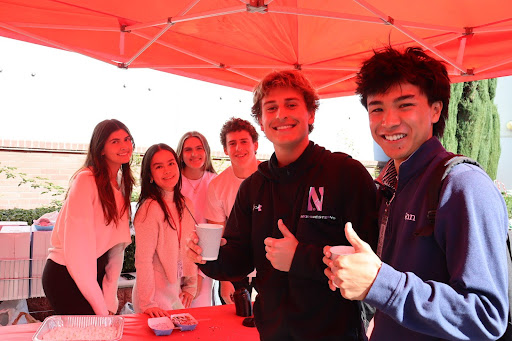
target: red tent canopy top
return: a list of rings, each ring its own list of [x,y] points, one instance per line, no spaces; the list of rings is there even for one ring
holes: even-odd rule
[[[0,35],[75,52],[124,68],[151,68],[175,74],[250,91],[268,71],[293,68],[301,69],[312,81],[323,98],[354,94],[354,77],[364,59],[372,55],[372,51],[389,45],[397,47],[421,46],[446,62],[453,82],[458,82],[512,75],[512,1],[496,0],[433,0],[417,2],[394,0],[177,0],[170,1],[81,0],[0,0]]]

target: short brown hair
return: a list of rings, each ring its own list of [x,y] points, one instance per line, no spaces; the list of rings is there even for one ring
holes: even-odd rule
[[[228,133],[242,131],[247,131],[251,137],[253,143],[258,142],[259,134],[251,123],[247,121],[240,118],[236,118],[232,117],[227,121],[224,124],[221,129],[220,136],[220,140],[224,149],[226,149],[227,145],[226,137]]]
[[[292,88],[302,93],[308,111],[315,113],[319,106],[319,98],[316,91],[308,79],[298,70],[285,70],[283,71],[274,71],[265,76],[255,88],[253,92],[253,105],[251,110],[251,114],[258,124],[260,123],[262,112],[261,104],[263,97],[267,96],[272,89],[279,88]],[[313,125],[309,124],[309,132],[313,131]]]

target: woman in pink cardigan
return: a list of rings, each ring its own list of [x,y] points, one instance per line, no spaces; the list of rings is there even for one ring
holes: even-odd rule
[[[137,278],[133,290],[133,301],[135,312],[147,314],[151,317],[170,316],[167,310],[181,309],[189,307],[196,293],[197,277],[197,266],[185,256],[187,236],[194,230],[193,209],[191,202],[181,194],[181,171],[177,155],[172,148],[164,144],[158,144],[150,147],[145,154],[141,166],[141,193],[138,204],[138,208],[134,221],[136,245],[135,262],[137,273]]]

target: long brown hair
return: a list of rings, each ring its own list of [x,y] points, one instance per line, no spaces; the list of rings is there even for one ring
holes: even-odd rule
[[[135,147],[132,135],[127,127],[121,122],[115,119],[109,119],[101,122],[96,125],[91,138],[86,159],[80,170],[87,168],[91,170],[94,176],[105,219],[106,225],[110,224],[113,221],[116,225],[122,215],[131,210],[130,201],[133,186],[135,181],[130,168],[130,162],[121,165],[122,175],[121,189],[124,199],[123,207],[120,213],[117,211],[116,202],[110,181],[110,175],[108,166],[102,153],[108,138],[112,133],[123,129],[130,137],[132,142],[132,146]]]
[[[179,179],[175,186],[173,193],[173,200],[176,206],[179,215],[179,219],[181,222],[185,205],[185,198],[181,192],[182,180],[181,172],[182,168],[175,151],[166,144],[161,143],[159,144],[155,144],[148,148],[143,158],[141,166],[141,191],[137,207],[140,207],[146,199],[151,199],[156,201],[161,208],[164,214],[164,218],[173,229],[176,229],[176,225],[171,222],[170,214],[168,208],[163,199],[162,190],[155,182],[151,182],[151,163],[154,156],[158,151],[165,150],[172,153],[177,163],[179,171]]]

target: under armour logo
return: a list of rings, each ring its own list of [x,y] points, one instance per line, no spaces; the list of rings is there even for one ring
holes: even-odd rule
[[[262,208],[262,205],[260,204],[256,205],[253,205],[253,211],[256,210],[260,212],[261,212]]]
[[[405,220],[412,221],[416,221],[415,215],[407,213],[405,215]]]
[[[310,211],[322,211],[324,192],[324,187],[319,187],[318,189],[318,193],[315,187],[310,187],[308,201],[308,205],[307,210]]]

